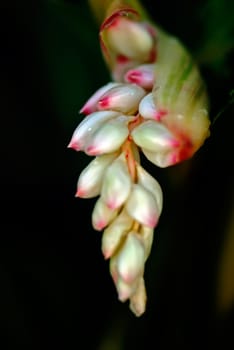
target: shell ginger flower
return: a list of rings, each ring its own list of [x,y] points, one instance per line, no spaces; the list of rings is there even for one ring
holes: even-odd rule
[[[82,151],[93,158],[87,167],[80,174],[77,185],[76,196],[82,198],[98,197],[92,213],[92,226],[99,231],[103,231],[101,248],[105,259],[110,260],[110,272],[117,290],[119,300],[123,302],[129,299],[131,311],[137,316],[143,315],[146,307],[146,291],[144,279],[144,268],[152,246],[154,230],[158,224],[163,206],[163,197],[160,185],[141,165],[140,156],[141,151],[149,161],[161,168],[171,166],[191,157],[201,146],[209,133],[206,90],[197,68],[186,51],[176,39],[169,36],[157,28],[148,20],[141,20],[138,13],[132,8],[122,6],[109,14],[101,26],[100,33],[101,47],[113,80],[102,87],[90,97],[79,112],[86,115],[73,133],[69,146],[77,151]]]

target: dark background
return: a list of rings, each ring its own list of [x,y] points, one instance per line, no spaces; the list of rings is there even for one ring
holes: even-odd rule
[[[1,46],[0,62],[1,84],[1,150],[0,281],[0,349],[15,349],[22,345],[26,349],[94,349],[107,350],[142,349],[170,349],[178,346],[182,349],[196,349],[202,345],[226,349],[229,341],[234,347],[234,292],[233,157],[233,65],[233,5],[231,1],[216,0],[176,2],[164,1],[142,1],[156,22],[183,41],[198,61],[210,95],[212,120],[219,116],[211,128],[211,136],[191,161],[170,169],[158,170],[143,159],[145,166],[161,183],[164,193],[164,209],[159,226],[156,230],[152,253],[147,263],[145,276],[148,293],[148,304],[146,314],[138,319],[131,314],[127,304],[119,303],[108,269],[100,250],[101,234],[91,228],[91,213],[95,200],[74,199],[78,174],[91,159],[66,148],[74,129],[80,120],[78,111],[87,98],[99,87],[108,81],[109,76],[100,52],[98,38],[98,27],[85,1],[70,1],[42,0],[33,1],[2,2],[0,6]]]

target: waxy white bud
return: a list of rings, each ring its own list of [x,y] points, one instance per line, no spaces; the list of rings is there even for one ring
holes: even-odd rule
[[[142,315],[145,311],[146,305],[147,296],[146,295],[146,290],[144,281],[143,277],[141,278],[140,279],[138,285],[135,292],[134,293],[130,298],[130,310],[138,317]]]
[[[134,141],[137,145],[151,152],[159,152],[163,153],[171,150],[179,146],[179,142],[175,138],[173,134],[162,124],[154,121],[149,120],[144,122],[132,130],[131,134]]]
[[[102,124],[120,115],[120,113],[119,112],[111,111],[99,111],[91,114],[83,119],[81,123],[78,125],[73,134],[70,142],[68,146],[69,148],[73,148],[77,151],[84,150],[84,148],[89,139],[95,130],[99,129]]]
[[[157,180],[153,177],[138,163],[136,163],[138,183],[141,185],[153,194],[157,202],[159,213],[160,216],[162,210],[163,204],[163,195],[161,187]]]
[[[106,259],[110,258],[116,251],[128,232],[131,228],[133,223],[133,219],[123,210],[112,222],[108,227],[104,230],[102,238],[102,251],[105,258]]]
[[[114,51],[118,54],[121,54],[135,60],[144,61],[148,59],[154,44],[154,40],[152,36],[149,32],[141,23],[133,21],[123,17],[118,17],[107,29],[105,34],[109,49]]]
[[[89,155],[100,155],[105,153],[109,153],[116,152],[128,137],[129,132],[128,128],[128,124],[131,119],[129,117],[121,116],[109,121],[106,123],[101,125],[100,128],[95,131],[90,138],[85,147],[85,152]]]
[[[155,65],[153,64],[144,64],[146,65],[141,65],[132,69],[128,70],[124,76],[124,78],[125,82],[130,83],[134,83],[141,86],[143,88],[147,90],[153,89],[153,85],[155,80],[155,72],[154,74],[155,69]]]
[[[97,104],[102,95],[112,88],[119,85],[119,84],[114,82],[110,82],[97,90],[88,100],[81,109],[80,112],[86,115],[90,114],[96,111],[97,111]]]
[[[160,120],[159,114],[154,102],[152,93],[148,93],[140,102],[139,107],[139,114],[145,119],[150,119],[158,121]]]
[[[107,207],[103,200],[102,201],[101,197],[96,201],[92,214],[92,224],[95,230],[100,231],[104,228],[114,219],[117,214],[117,210],[113,210]]]
[[[144,89],[139,86],[135,84],[118,84],[118,86],[109,89],[106,93],[102,95],[98,102],[98,110],[109,110],[118,111],[128,115],[133,114],[138,110],[139,103],[146,93]]]
[[[153,194],[141,185],[137,184],[133,184],[131,193],[126,203],[126,209],[131,217],[132,217],[140,223],[149,227],[155,227],[158,221],[159,215],[159,210],[157,202]]]
[[[106,170],[106,169],[117,156],[117,153],[110,153],[112,154],[102,155],[97,157],[91,161],[88,165],[81,173],[78,180],[76,196],[83,198],[89,198],[94,197],[100,194],[101,188],[103,181],[103,176]]]
[[[124,203],[129,195],[131,188],[132,183],[128,168],[127,162],[123,153],[108,167],[108,168],[104,176],[103,183],[101,191],[101,196],[103,200],[107,206],[113,209],[118,208]]]

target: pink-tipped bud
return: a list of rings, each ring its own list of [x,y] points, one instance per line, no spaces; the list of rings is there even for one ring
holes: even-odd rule
[[[98,105],[98,110],[111,110],[118,111],[125,114],[134,114],[138,110],[138,106],[140,101],[144,97],[146,92],[139,86],[135,84],[119,84],[118,86],[114,87],[109,90],[104,94],[102,96],[99,100]]]
[[[117,270],[120,277],[123,281],[129,284],[135,283],[138,278],[142,276],[144,271],[145,253],[144,246],[141,239],[139,235],[133,231],[127,234],[127,236],[125,241],[118,252],[116,257],[117,259]]]
[[[151,152],[146,149],[142,148],[142,151],[148,160],[159,167],[164,168],[169,166],[174,165],[179,162],[178,158],[177,157],[177,153],[172,151],[162,152]]]
[[[99,156],[92,160],[89,164],[81,173],[78,180],[77,187],[76,197],[87,198],[91,198],[96,196],[100,194],[102,184],[103,180],[103,176],[106,170],[106,169],[117,156],[116,152],[111,154]]]
[[[159,213],[160,216],[162,210],[163,204],[163,195],[161,187],[157,180],[153,177],[138,163],[136,163],[138,183],[153,194],[157,202]]]
[[[84,150],[84,148],[89,139],[91,134],[100,127],[103,123],[116,117],[119,116],[119,112],[109,111],[99,111],[91,114],[87,117],[85,117],[79,125],[78,125],[73,134],[70,142],[68,146],[70,148],[72,148],[77,151]]]
[[[96,202],[92,213],[92,224],[95,230],[100,231],[103,229],[113,220],[117,213],[117,210],[113,210],[107,207],[106,205],[100,197]]]
[[[127,138],[129,133],[127,125],[130,120],[132,120],[127,117],[123,116],[112,120],[104,124],[102,124],[100,128],[96,130],[92,136],[87,143],[85,148],[85,152],[89,155],[99,155],[107,153],[111,153],[117,151]]]
[[[129,57],[129,58],[143,62],[148,60],[152,51],[154,43],[154,39],[150,33],[145,26],[138,22],[133,21],[121,16],[116,19],[106,30],[106,40],[108,44],[109,49],[119,54]]]
[[[162,113],[159,112],[155,105],[153,98],[153,94],[151,93],[149,93],[142,99],[139,105],[139,114],[145,119],[151,119],[157,121],[161,121],[162,117]]]
[[[139,184],[134,184],[130,195],[126,203],[126,209],[129,215],[142,224],[148,227],[154,228],[158,222],[159,216],[159,209],[155,198],[152,193]]]
[[[154,68],[154,64],[144,64],[146,65],[141,65],[135,68],[131,69],[125,74],[124,79],[127,83],[134,83],[141,86],[143,88],[147,90],[151,90],[153,87],[154,82],[155,78]]]
[[[119,85],[118,83],[110,82],[99,89],[91,96],[81,109],[80,112],[86,115],[90,114],[96,111],[97,111],[97,104],[102,95],[104,94],[110,89],[114,87]]]
[[[146,307],[146,299],[147,301],[146,290],[145,285],[143,277],[139,280],[139,282],[135,292],[134,293],[130,298],[130,310],[138,317],[142,315],[145,311]]]
[[[113,209],[119,208],[126,200],[129,195],[131,188],[132,181],[129,173],[128,168],[127,162],[124,154],[121,154],[108,168],[104,176],[103,183],[101,191],[101,196],[103,200],[107,205],[109,207]]]
[[[171,150],[175,149],[179,146],[179,142],[174,136],[167,128],[167,127],[160,123],[153,121],[149,120],[149,121],[144,122],[132,130],[131,134],[134,141],[137,145],[151,152],[157,152],[164,153]]]
[[[133,223],[133,219],[123,210],[113,221],[105,230],[103,233],[102,240],[102,251],[105,258],[106,259],[110,258],[117,250],[128,232],[131,228]]]

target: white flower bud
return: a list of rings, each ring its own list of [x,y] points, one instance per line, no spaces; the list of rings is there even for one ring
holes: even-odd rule
[[[132,130],[131,134],[134,141],[137,145],[151,152],[158,152],[163,153],[167,151],[171,150],[179,146],[179,142],[175,138],[171,132],[162,124],[154,121],[149,120],[149,121],[144,122]]]
[[[126,239],[116,255],[116,263],[118,274],[122,280],[128,284],[135,283],[136,280],[143,275],[144,270],[145,254],[144,246],[139,235],[133,231],[127,234]]]
[[[140,101],[144,96],[146,91],[139,86],[135,84],[117,84],[119,85],[110,89],[99,99],[98,104],[98,110],[112,110],[121,112],[129,115],[134,113],[138,110],[138,106]]]
[[[154,74],[155,69],[155,65],[153,64],[144,64],[146,65],[141,65],[132,69],[128,70],[124,76],[124,80],[128,83],[134,83],[141,86],[143,88],[147,90],[149,90],[153,88],[153,86],[155,78],[155,72]]]
[[[128,170],[128,166],[123,152],[108,168],[105,174],[103,179],[103,183],[101,191],[101,196],[103,200],[107,206],[113,209],[118,208],[124,203],[129,195],[132,183],[130,175]]]
[[[97,104],[102,95],[104,94],[110,89],[114,87],[119,85],[119,84],[114,82],[110,82],[97,90],[88,100],[81,109],[80,112],[86,115],[90,114],[96,111],[97,111]]]
[[[154,164],[162,168],[163,168],[176,164],[177,162],[176,154],[175,153],[170,151],[164,152],[151,152],[146,149],[142,148],[142,151],[148,160]]]
[[[100,197],[96,202],[92,213],[92,224],[95,230],[101,231],[104,228],[114,219],[117,214],[117,210],[113,210],[107,207],[106,205]]]
[[[116,251],[124,238],[128,232],[131,228],[133,223],[133,219],[123,210],[112,222],[105,230],[103,233],[102,240],[102,251],[105,258],[106,259],[110,258]]]
[[[94,113],[93,113],[83,119],[81,123],[78,125],[73,134],[70,142],[68,146],[69,148],[73,148],[77,151],[84,150],[85,145],[95,130],[99,129],[102,124],[120,115],[118,112],[110,111],[99,111]]]
[[[146,290],[144,281],[143,276],[139,281],[137,288],[133,295],[130,298],[130,310],[138,317],[142,315],[145,311],[146,305],[147,296],[146,295]]]
[[[102,124],[99,129],[96,129],[95,131],[89,139],[89,140],[86,144],[85,148],[85,152],[89,155],[100,155],[105,153],[109,153],[116,152],[128,137],[129,132],[127,124],[131,119],[128,117],[122,116]]]
[[[117,156],[117,153],[111,153],[111,154],[99,156],[92,160],[89,164],[81,173],[78,180],[77,187],[76,197],[87,198],[95,197],[100,194],[102,184],[103,180],[103,176],[106,170],[106,169]]]
[[[161,187],[157,180],[153,177],[138,163],[136,163],[138,183],[141,185],[153,194],[157,202],[159,213],[160,216],[162,210],[163,204],[163,195]]]
[[[158,118],[158,111],[155,105],[153,98],[153,94],[152,93],[148,93],[140,102],[139,107],[139,114],[145,119],[152,119],[157,121],[161,119]]]
[[[138,184],[133,184],[131,194],[130,194],[126,203],[126,210],[128,211],[129,215],[142,224],[152,228],[156,226],[159,218],[159,210],[156,199],[153,194],[142,186]]]
[[[151,36],[149,32],[141,23],[133,21],[123,17],[118,17],[107,29],[105,35],[108,42],[109,49],[114,51],[119,54],[121,54],[135,60],[143,61],[147,60],[153,47],[154,43],[153,37]]]

